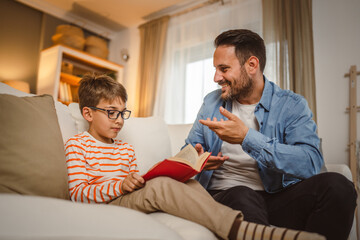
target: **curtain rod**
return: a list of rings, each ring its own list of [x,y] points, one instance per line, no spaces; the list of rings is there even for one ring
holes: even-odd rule
[[[221,5],[224,5],[224,0],[209,0],[207,1],[202,3],[189,8],[173,14],[171,15],[170,16],[170,17],[174,17],[182,15],[193,11],[206,6],[219,2],[221,2]]]

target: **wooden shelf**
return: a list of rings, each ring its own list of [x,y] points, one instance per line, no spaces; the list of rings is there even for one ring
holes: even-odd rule
[[[81,79],[81,78],[70,74],[61,72],[60,76],[60,80],[69,84],[73,86],[79,86],[79,82]]]
[[[64,101],[60,99],[58,99],[58,101],[66,105],[68,105],[72,102],[68,101]]]
[[[56,45],[46,49],[41,52],[38,71],[37,88],[37,94],[49,94],[65,104],[68,104],[72,102],[78,102],[78,96],[77,94],[79,83],[81,76],[87,73],[106,74],[114,78],[117,82],[123,83],[122,79],[123,75],[123,66],[104,59],[102,59],[84,52],[60,45]],[[62,66],[68,66],[62,73]]]

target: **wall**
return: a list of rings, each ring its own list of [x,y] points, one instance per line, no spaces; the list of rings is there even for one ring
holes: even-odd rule
[[[40,46],[40,50],[42,50],[50,47],[53,46],[53,41],[52,43],[51,37],[55,34],[57,26],[63,24],[68,24],[69,23],[65,21],[54,17],[45,13],[43,13],[42,26],[41,41]]]
[[[29,83],[31,93],[36,93],[36,86],[38,66],[40,55],[40,51],[53,45],[50,37],[55,34],[56,26],[63,24],[67,24],[67,22],[17,2],[12,0],[0,0],[0,32],[1,36],[0,41],[0,81],[5,80],[21,80]]]
[[[314,43],[315,70],[318,118],[319,134],[323,141],[323,151],[326,162],[331,163],[343,163],[348,164],[349,157],[347,147],[349,135],[349,115],[344,112],[349,104],[349,78],[345,78],[344,74],[348,72],[351,65],[357,65],[357,71],[360,71],[360,10],[360,0],[347,0],[343,1],[333,0],[313,0],[313,21]],[[357,104],[360,105],[360,76],[358,76],[357,87]],[[358,112],[357,131],[358,139],[360,139],[360,116]]]
[[[111,42],[109,48],[110,53],[109,56],[109,60],[116,62],[124,66],[124,85],[127,90],[128,95],[128,99],[127,108],[131,110],[135,113],[136,112],[135,105],[137,94],[136,88],[138,71],[139,55],[140,41],[140,37],[139,32],[137,27],[132,27],[119,32]],[[124,61],[121,56],[121,51],[124,49],[128,50],[129,57],[128,61]]]
[[[1,0],[0,3],[0,55],[0,81],[5,80],[18,80],[28,82],[30,85],[30,92],[36,92],[36,80],[39,57],[40,46],[41,26],[42,13],[12,0]]]
[[[36,93],[36,85],[38,66],[40,51],[53,45],[51,38],[55,33],[57,26],[63,24],[69,24],[68,22],[13,0],[0,0],[0,36],[0,81],[5,80],[21,80],[29,83],[31,93]],[[83,29],[85,37],[96,34],[85,29]]]

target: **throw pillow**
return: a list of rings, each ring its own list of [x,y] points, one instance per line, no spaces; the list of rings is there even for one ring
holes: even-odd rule
[[[67,106],[57,101],[53,101],[55,102],[55,107],[63,139],[64,144],[66,143],[68,139],[78,133],[77,130],[76,126],[75,121],[73,121],[71,114]],[[29,94],[18,90],[13,88],[6,84],[0,82],[0,94],[8,94],[20,97],[29,96],[36,96],[33,94]]]
[[[168,131],[167,126],[163,119],[159,117],[146,117],[142,118],[132,117],[125,121],[122,129],[116,138],[121,140],[130,144],[134,147],[135,153],[137,159],[139,170],[139,174],[142,175],[146,173],[153,165],[160,161],[164,160],[166,158],[171,157],[171,148],[169,135]]]
[[[84,119],[82,115],[80,110],[79,109],[79,103],[70,103],[68,106],[68,108],[70,112],[73,119],[75,120],[76,126],[78,133],[81,133],[88,130],[89,126],[88,122]]]
[[[18,97],[6,94],[0,94],[0,124],[1,128],[0,141],[0,192],[52,197],[65,199],[69,199],[67,179],[67,170],[65,160],[64,146],[52,97],[48,95],[28,97]]]

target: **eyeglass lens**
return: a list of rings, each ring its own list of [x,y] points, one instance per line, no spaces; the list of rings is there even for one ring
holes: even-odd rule
[[[121,112],[116,110],[107,110],[108,114],[108,117],[111,119],[117,119],[121,113],[121,117],[125,120],[129,118],[131,113],[129,110],[125,110]]]

